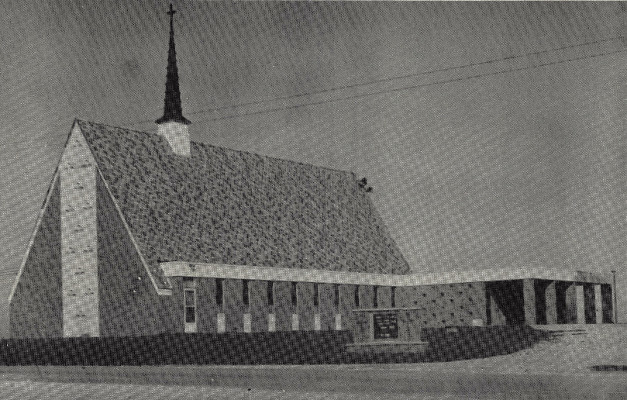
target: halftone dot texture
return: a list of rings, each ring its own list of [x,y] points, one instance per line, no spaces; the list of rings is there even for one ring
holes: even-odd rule
[[[158,262],[181,261],[260,266],[402,274],[409,271],[408,265],[392,240],[364,190],[359,187],[356,176],[350,173],[192,142],[192,157],[179,157],[172,153],[164,139],[160,136],[78,121],[78,125],[85,136],[98,166],[154,275],[160,288],[167,285],[158,266]]]
[[[621,4],[502,4],[202,3],[177,3],[177,49],[184,111],[191,120],[194,140],[368,175],[374,190],[370,197],[413,271],[541,266],[598,271],[619,270],[619,311],[625,311],[625,212],[624,53],[595,55],[624,49],[624,39],[571,48],[425,76],[331,93],[339,97],[391,89],[386,93],[333,103],[328,92],[298,101],[321,104],[295,108],[286,100],[204,114],[196,111],[314,91],[450,66],[468,64],[625,35]],[[85,3],[12,4],[2,31],[9,58],[1,68],[7,84],[2,108],[1,194],[3,271],[16,271],[71,121],[75,116],[146,130],[155,128],[134,122],[155,119],[161,111],[167,42],[165,3],[149,1],[124,4],[96,1]],[[395,88],[529,67],[529,69],[394,92]],[[242,114],[285,105],[287,110],[212,121],[216,117]],[[539,67],[532,66],[574,59],[578,60]]]

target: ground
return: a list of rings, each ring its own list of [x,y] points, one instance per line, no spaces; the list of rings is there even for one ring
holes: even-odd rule
[[[542,342],[529,349],[508,355],[472,360],[436,363],[402,364],[267,366],[206,366],[42,367],[0,367],[0,397],[12,399],[77,399],[81,398],[137,399],[201,399],[375,399],[416,398],[423,399],[580,398],[627,399],[627,372],[596,372],[589,369],[595,365],[627,365],[627,325],[572,326],[575,331],[547,342]]]

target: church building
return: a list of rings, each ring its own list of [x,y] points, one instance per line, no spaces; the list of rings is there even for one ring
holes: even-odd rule
[[[418,342],[421,328],[472,325],[571,323],[612,322],[612,289],[607,278],[589,273],[571,273],[547,269],[511,272],[503,265],[501,270],[432,274],[412,271],[372,203],[368,186],[353,173],[204,144],[190,141],[190,122],[182,113],[174,38],[173,13],[170,8],[170,29],[164,112],[157,121],[158,133],[147,133],[80,120],[74,120],[9,299],[11,336],[15,338],[136,336],[180,332],[196,333],[340,330],[353,330],[356,340]]]

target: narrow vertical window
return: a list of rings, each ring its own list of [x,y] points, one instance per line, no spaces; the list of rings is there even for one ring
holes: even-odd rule
[[[217,280],[216,278],[216,283],[215,300],[217,305],[222,305],[223,303],[223,279],[219,278]]]
[[[242,280],[242,300],[244,305],[248,306],[249,304],[249,281],[247,280]]]
[[[195,289],[190,288],[188,289],[184,289],[184,293],[185,315],[185,323],[196,323],[196,306]]]
[[[269,306],[273,306],[274,304],[274,282],[272,281],[268,281],[267,284],[267,302]]]
[[[313,296],[313,300],[314,306],[319,306],[319,287],[317,283],[314,284]]]
[[[373,307],[376,308],[378,307],[378,286],[374,286],[373,289]]]
[[[339,308],[339,285],[337,284],[335,285],[334,286],[334,306],[337,308]]]
[[[360,306],[359,291],[359,286],[355,286],[354,293],[354,298],[355,306],[358,307]]]
[[[391,307],[396,307],[396,303],[395,298],[396,287],[391,287],[391,295],[390,293],[391,300],[390,298],[391,303]]]
[[[291,297],[292,305],[295,306],[297,305],[297,284],[296,282],[292,282],[291,289]]]

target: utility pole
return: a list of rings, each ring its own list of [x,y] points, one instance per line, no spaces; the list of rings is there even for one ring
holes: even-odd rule
[[[614,324],[618,323],[617,318],[618,313],[617,312],[617,304],[616,283],[616,270],[612,270],[613,280],[612,290],[613,302],[613,320]]]

